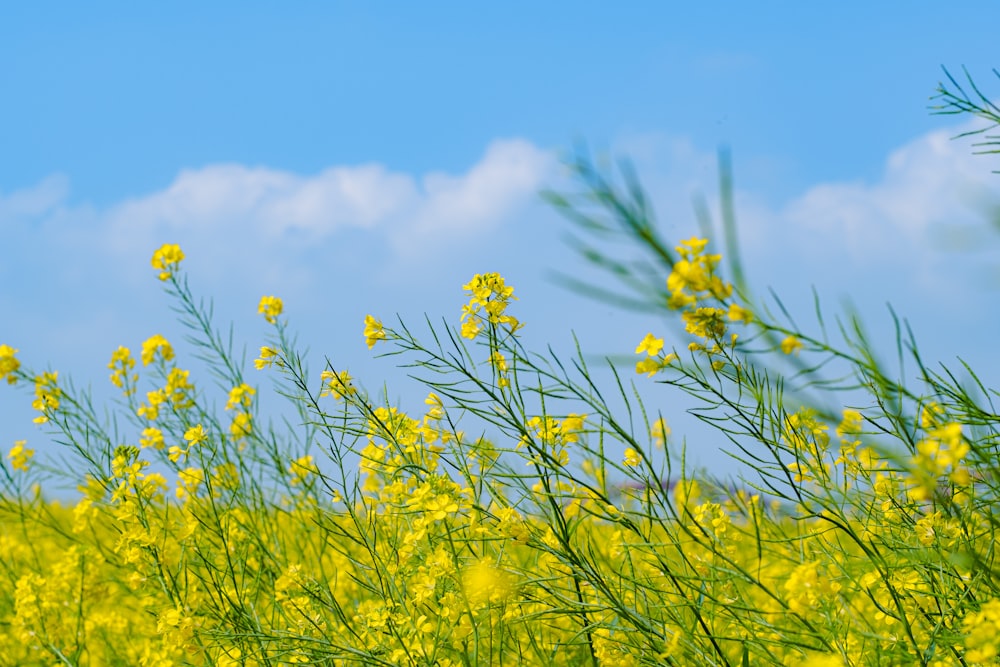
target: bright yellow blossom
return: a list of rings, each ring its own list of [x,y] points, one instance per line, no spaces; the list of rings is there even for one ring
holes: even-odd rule
[[[844,409],[842,421],[836,430],[838,437],[843,438],[848,435],[855,435],[860,433],[863,422],[863,417],[861,413],[852,409]]]
[[[163,391],[171,403],[178,409],[187,409],[194,406],[193,395],[195,386],[188,381],[189,371],[176,368],[172,368],[168,375],[167,384]]]
[[[716,267],[721,259],[720,255],[705,255],[704,250],[709,241],[694,237],[675,247],[682,259],[674,263],[671,273],[667,280],[667,287],[671,295],[668,301],[668,306],[675,309],[689,309],[697,307],[698,303],[713,299],[720,301],[728,298],[732,292],[731,284],[724,282],[715,273]]]
[[[34,455],[34,450],[25,448],[26,440],[15,441],[14,445],[8,454],[8,458],[11,462],[11,466],[16,470],[27,471],[29,468],[29,463]]]
[[[966,649],[964,657],[968,664],[993,664],[1000,653],[1000,599],[990,599],[982,604],[979,611],[968,613],[962,621],[962,628],[965,635],[965,645]]]
[[[16,372],[20,366],[20,362],[14,355],[19,351],[5,344],[0,346],[0,380],[6,379],[9,385],[16,383]]]
[[[256,390],[245,383],[241,383],[230,390],[225,410],[231,410],[240,407],[251,407]]]
[[[137,411],[138,416],[144,417],[151,421],[156,420],[159,416],[159,410],[160,406],[167,402],[168,398],[163,389],[148,392],[147,397],[148,405],[140,405]]]
[[[623,462],[625,466],[636,467],[640,465],[642,460],[641,455],[633,448],[630,447],[625,450]]]
[[[266,346],[262,346],[260,349],[260,357],[254,361],[255,369],[260,370],[272,366],[278,358],[278,351],[273,348]]]
[[[32,404],[33,408],[43,414],[34,419],[34,423],[46,423],[49,419],[49,414],[59,408],[62,391],[57,385],[58,372],[46,372],[35,378],[35,398]]]
[[[271,324],[276,324],[276,318],[282,314],[283,310],[283,302],[281,298],[273,296],[262,296],[258,306],[258,313],[263,315],[266,321]]]
[[[179,262],[183,260],[185,256],[183,252],[177,244],[165,244],[155,251],[151,261],[153,268],[160,270],[158,277],[162,282],[170,278]]]
[[[189,443],[189,446],[193,446],[204,442],[207,438],[207,434],[201,424],[188,428],[184,435],[184,439]]]
[[[153,362],[158,353],[163,362],[168,362],[174,358],[174,352],[172,347],[168,341],[161,335],[158,334],[151,337],[144,342],[142,346],[141,359],[144,367]]]
[[[649,377],[651,377],[661,370],[665,368],[679,357],[674,353],[670,353],[662,357],[654,357],[650,356],[642,359],[636,363],[636,370],[637,374],[645,374]]]
[[[728,313],[729,319],[735,322],[740,321],[748,323],[752,321],[753,317],[751,311],[735,303],[729,305]]]
[[[664,344],[664,339],[655,337],[652,333],[647,333],[644,338],[637,347],[635,351],[636,354],[641,354],[645,352],[648,356],[653,357],[657,356],[662,351]]]
[[[427,419],[433,421],[440,420],[444,415],[444,411],[442,399],[435,393],[431,392],[424,401],[426,405],[430,406],[427,415]]]
[[[462,320],[461,335],[471,340],[482,330],[485,323],[495,325],[506,325],[511,333],[515,332],[523,325],[516,319],[505,312],[511,300],[517,300],[513,295],[514,288],[506,284],[504,278],[498,273],[475,274],[470,282],[463,286],[463,290],[470,294],[470,301],[462,308]]]
[[[165,444],[163,432],[160,429],[153,427],[143,429],[141,437],[139,441],[140,447],[145,448],[151,447],[160,450],[162,450]]]
[[[780,346],[781,349],[784,354],[789,355],[793,353],[796,353],[803,348],[802,342],[796,337],[792,335],[789,335],[781,341]]]
[[[716,340],[722,337],[726,331],[726,325],[725,321],[726,311],[718,308],[708,307],[701,307],[687,310],[681,315],[686,325],[686,331],[700,338]]]
[[[134,384],[138,379],[138,375],[129,373],[135,368],[135,361],[131,354],[129,348],[120,345],[113,353],[108,369],[113,371],[110,376],[110,380],[117,388],[126,389],[126,393],[130,394],[134,392],[134,387],[128,387],[127,384]]]
[[[365,315],[365,325],[364,334],[368,348],[372,349],[377,341],[385,339],[386,335],[381,321],[370,315]]]
[[[499,603],[511,596],[514,591],[515,579],[513,575],[498,567],[488,558],[480,558],[462,572],[463,589],[467,598],[472,605],[476,606],[488,603]]]
[[[639,374],[647,374],[650,378],[660,370],[661,366],[659,361],[652,357],[647,357],[636,363],[636,372]]]
[[[352,377],[347,370],[337,372],[329,370],[324,370],[321,374],[321,380],[323,388],[319,397],[331,396],[336,400],[356,394],[357,390],[352,383]]]

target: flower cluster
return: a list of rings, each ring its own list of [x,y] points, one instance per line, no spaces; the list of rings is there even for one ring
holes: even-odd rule
[[[35,377],[35,398],[32,404],[33,408],[43,414],[35,418],[35,423],[47,423],[51,416],[60,406],[60,400],[62,396],[62,390],[57,386],[58,372],[47,372]]]
[[[706,253],[707,239],[693,237],[682,242],[675,248],[680,257],[674,264],[667,280],[667,288],[670,294],[666,305],[671,309],[679,310],[687,332],[701,340],[690,342],[690,351],[701,351],[711,357],[722,353],[722,343],[730,322],[748,323],[754,320],[752,312],[740,304],[727,301],[732,297],[733,287],[718,275],[718,266],[722,255]],[[665,368],[678,357],[673,353],[663,354],[663,340],[649,332],[636,349],[636,354],[647,354],[636,365],[636,372],[651,377]],[[726,362],[716,359],[711,363],[716,370],[721,369]],[[737,335],[733,333],[727,346],[735,347]]]
[[[270,324],[275,324],[278,316],[282,315],[283,309],[283,302],[281,298],[273,296],[262,296],[259,302],[258,309],[258,313],[263,315],[266,321]]]
[[[651,377],[677,359],[677,355],[673,353],[663,353],[664,339],[655,337],[652,333],[648,333],[636,348],[635,353],[640,354],[645,353],[647,356],[636,363],[636,372],[640,374],[646,374]]]
[[[324,370],[321,374],[321,380],[324,386],[319,397],[331,396],[336,400],[358,393],[352,382],[352,377],[348,371],[340,371]]]
[[[693,237],[680,243],[675,249],[681,258],[674,263],[671,273],[667,280],[667,287],[670,294],[668,305],[673,309],[688,310],[707,300],[724,301],[732,295],[732,286],[721,279],[716,273],[718,265],[721,260],[721,255],[704,253],[709,240]]]
[[[6,380],[8,384],[14,384],[16,381],[16,373],[20,367],[20,362],[15,356],[18,350],[4,344],[0,346],[0,380]]]
[[[8,458],[11,462],[11,466],[16,470],[27,471],[31,460],[34,455],[34,450],[25,447],[27,441],[23,440],[16,441],[8,454]]]
[[[932,402],[924,407],[921,413],[921,426],[927,435],[915,443],[915,454],[912,458],[912,494],[919,499],[927,499],[934,493],[942,479],[951,484],[962,486],[966,485],[972,480],[964,461],[971,449],[969,443],[964,437],[961,423],[945,420],[943,412],[938,404]]]
[[[132,356],[131,351],[127,347],[119,346],[113,353],[107,368],[112,371],[110,377],[110,381],[117,387],[124,390],[126,395],[131,395],[135,390],[134,386],[139,376],[133,372],[135,367],[135,360]]]
[[[481,332],[487,323],[493,327],[505,325],[510,333],[514,333],[521,327],[521,323],[514,317],[505,312],[511,300],[517,299],[513,295],[514,288],[506,284],[503,277],[497,273],[476,274],[463,288],[470,296],[469,302],[463,306],[461,320],[461,336],[472,340]]]
[[[692,237],[675,247],[681,259],[674,263],[671,273],[667,280],[667,288],[670,293],[668,304],[669,308],[681,310],[687,332],[718,347],[718,343],[727,332],[727,321],[750,322],[753,318],[750,311],[736,303],[725,304],[733,292],[732,284],[722,280],[716,271],[722,255],[705,253],[708,240]],[[705,343],[695,343],[699,348]]]
[[[143,366],[147,366],[153,362],[155,358],[159,357],[163,363],[171,361],[174,357],[174,352],[172,346],[162,335],[157,334],[144,341],[142,345],[141,358]]]
[[[178,245],[174,244],[165,244],[154,252],[151,262],[152,266],[160,271],[158,277],[161,281],[165,281],[172,277],[176,271],[179,264],[185,257],[184,253]]]

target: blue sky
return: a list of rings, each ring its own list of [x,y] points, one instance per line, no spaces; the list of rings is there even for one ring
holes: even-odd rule
[[[0,343],[13,345],[32,368],[51,367],[105,393],[108,357],[120,343],[135,348],[154,332],[181,337],[148,261],[154,248],[167,241],[182,244],[195,291],[214,299],[221,324],[234,320],[238,336],[253,351],[267,332],[254,310],[261,294],[279,294],[304,345],[350,369],[372,389],[387,383],[400,398],[409,390],[389,360],[372,360],[360,334],[364,314],[458,318],[462,285],[473,273],[500,270],[516,288],[529,341],[567,346],[573,329],[594,354],[629,352],[645,333],[664,326],[571,295],[547,278],[551,269],[587,273],[559,239],[569,226],[537,199],[540,188],[567,186],[558,158],[581,139],[600,152],[633,158],[668,238],[685,239],[697,230],[689,201],[697,190],[714,202],[717,147],[726,144],[733,152],[741,237],[751,279],[761,289],[772,285],[796,311],[807,316],[813,285],[832,314],[849,297],[866,318],[874,338],[892,350],[886,301],[910,320],[929,360],[967,359],[996,387],[1000,373],[994,350],[1000,238],[986,213],[998,200],[998,158],[972,155],[969,141],[949,139],[973,124],[927,112],[944,65],[957,72],[965,64],[987,91],[994,91],[996,6],[988,2],[965,3],[962,14],[935,3],[812,3],[630,4],[627,10],[604,3],[170,3],[39,3],[6,4],[0,11],[0,151],[0,282]],[[0,396],[0,450],[22,438],[38,441],[27,394],[6,390]],[[666,390],[650,388],[670,421],[685,425]],[[713,446],[699,443],[697,457],[716,463]]]

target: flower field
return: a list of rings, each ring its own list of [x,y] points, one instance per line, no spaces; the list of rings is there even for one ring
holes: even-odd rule
[[[371,314],[357,328],[373,352],[397,355],[425,385],[425,410],[411,415],[367,392],[345,367],[309,374],[293,341],[281,298],[265,295],[258,310],[272,328],[252,368],[243,368],[185,277],[183,249],[169,244],[155,250],[151,265],[212,373],[197,378],[163,335],[152,335],[135,351],[120,346],[109,358],[110,380],[122,397],[109,416],[56,372],[32,371],[9,340],[0,345],[0,379],[33,403],[39,424],[60,445],[56,458],[36,456],[28,440],[9,444],[0,475],[0,665],[350,665],[933,665],[993,665],[1000,651],[1000,584],[996,560],[999,420],[985,387],[924,366],[915,345],[900,334],[899,347],[918,377],[909,384],[876,360],[858,325],[804,332],[751,295],[734,265],[704,237],[664,242],[643,214],[640,199],[581,167],[591,195],[611,212],[603,228],[634,242],[659,272],[643,272],[640,292],[672,320],[636,342],[634,366],[607,387],[596,384],[585,354],[566,359],[522,347],[515,289],[496,273],[477,274],[463,287],[465,306],[422,335]],[[746,467],[741,483],[730,485],[684,469],[666,415],[645,406],[631,384],[694,397],[704,420],[725,436]],[[267,390],[288,398],[299,419],[292,429],[270,423],[257,408]],[[72,503],[48,499],[39,479],[68,478],[80,489]],[[836,380],[824,375],[827,365],[844,371]]]

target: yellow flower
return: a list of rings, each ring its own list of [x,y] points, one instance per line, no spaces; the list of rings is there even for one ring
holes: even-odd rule
[[[661,357],[656,357],[650,356],[642,359],[636,363],[636,370],[637,374],[647,374],[648,377],[651,377],[661,370],[667,367],[678,358],[673,352]]]
[[[647,333],[634,352],[637,354],[641,354],[645,352],[648,356],[652,357],[656,356],[662,351],[664,344],[663,338],[657,338],[651,333]]]
[[[753,317],[752,313],[738,304],[734,303],[729,306],[728,315],[731,321],[742,321],[748,323],[752,321]]]
[[[274,363],[279,354],[277,350],[266,346],[260,347],[260,357],[254,361],[255,368],[258,370],[269,367]]]
[[[35,393],[36,397],[32,404],[32,407],[43,414],[33,420],[36,423],[46,423],[49,418],[49,413],[58,409],[60,404],[61,390],[57,385],[58,372],[45,372],[40,376],[36,376],[35,381]]]
[[[681,315],[686,324],[686,331],[701,338],[710,339],[719,339],[726,333],[726,324],[724,318],[727,312],[719,308],[705,307],[701,307],[686,311]]]
[[[319,397],[332,396],[335,400],[339,400],[347,396],[353,395],[357,393],[357,389],[353,386],[351,376],[347,370],[338,372],[328,370],[321,372],[321,377],[324,387]]]
[[[126,383],[133,383],[138,380],[138,376],[133,373],[130,377],[130,372],[135,366],[135,361],[128,347],[120,346],[113,352],[108,369],[113,371],[110,377],[110,381],[117,387],[125,390],[128,395],[134,392],[134,387],[126,387]]]
[[[794,336],[790,335],[783,339],[780,345],[782,352],[787,355],[794,353],[796,353],[803,348],[802,342]]]
[[[441,398],[435,393],[431,392],[425,400],[426,405],[430,406],[427,415],[427,419],[431,421],[440,420],[444,415],[443,403]]]
[[[141,355],[143,366],[146,366],[153,362],[156,355],[158,354],[164,362],[170,361],[174,356],[174,352],[170,343],[161,335],[157,334],[149,338],[143,343]]]
[[[691,239],[681,241],[679,246],[676,246],[675,249],[681,256],[688,260],[693,258],[702,254],[709,240],[692,236]]]
[[[461,336],[470,340],[475,338],[481,330],[481,326],[478,319],[468,319],[462,323],[461,330]]]
[[[637,374],[646,374],[651,378],[661,367],[659,361],[655,358],[651,357],[647,357],[636,363],[636,370]]]
[[[10,384],[14,384],[16,380],[15,372],[20,368],[20,362],[14,355],[19,351],[7,345],[0,345],[0,380],[5,379]]]
[[[380,320],[370,315],[366,315],[365,320],[365,325],[364,334],[368,348],[372,349],[375,344],[378,340],[384,340],[386,336],[383,326]]]
[[[191,446],[199,444],[203,442],[207,439],[207,434],[202,426],[199,424],[188,429],[185,433],[184,438],[189,444]]]
[[[177,265],[186,256],[177,244],[165,244],[154,252],[151,263],[153,268],[161,270],[158,276],[161,281],[169,279],[172,275]]]
[[[152,447],[159,450],[163,449],[165,443],[163,434],[161,430],[157,428],[150,427],[143,430],[141,437],[139,441],[140,447],[145,448]]]
[[[188,381],[189,371],[176,368],[172,368],[168,375],[167,384],[163,391],[168,398],[174,405],[177,409],[185,409],[193,407],[194,403],[191,397],[194,391],[194,386]]]
[[[491,352],[490,359],[491,364],[496,368],[498,372],[503,373],[507,372],[508,368],[507,359],[501,352],[495,350]]]
[[[732,286],[714,274],[716,267],[721,260],[721,255],[705,255],[704,251],[708,241],[694,237],[675,247],[681,258],[675,263],[667,280],[667,288],[671,294],[667,305],[674,309],[687,309],[696,307],[699,302],[711,299],[722,300],[726,299],[732,294]]]
[[[163,389],[147,392],[147,400],[149,405],[140,405],[137,411],[138,416],[144,417],[151,421],[157,419],[159,415],[159,406],[167,402],[168,399]]]
[[[476,274],[470,282],[463,286],[463,290],[470,293],[470,299],[467,305],[463,306],[461,320],[461,336],[472,340],[482,329],[485,322],[495,325],[506,325],[511,333],[516,332],[522,325],[517,319],[505,313],[510,301],[518,299],[513,294],[514,288],[506,284],[503,277],[497,273],[488,273],[484,274]]]
[[[630,447],[625,450],[623,463],[627,466],[632,467],[636,467],[640,465],[642,459],[639,453],[634,449]]]
[[[266,321],[271,324],[276,324],[276,319],[283,311],[283,300],[274,296],[263,296],[260,300],[258,308],[258,313],[263,315]]]
[[[255,389],[247,384],[243,383],[234,387],[229,394],[225,410],[230,410],[241,406],[246,407],[251,407],[252,403],[252,398],[255,394]]]
[[[983,603],[978,612],[970,612],[963,618],[962,627],[965,637],[964,641],[966,649],[964,657],[969,663],[984,664],[994,661],[1000,651],[1000,643],[997,638],[1000,634],[1000,600],[992,599]]]
[[[15,441],[14,445],[8,454],[8,458],[11,462],[11,466],[16,470],[27,471],[29,468],[29,463],[34,455],[34,450],[25,448],[26,440]]]
[[[688,479],[683,479],[678,481],[674,488],[674,498],[679,510],[684,510],[689,505],[693,505],[698,502],[701,494],[701,489],[699,484],[696,480]]]

